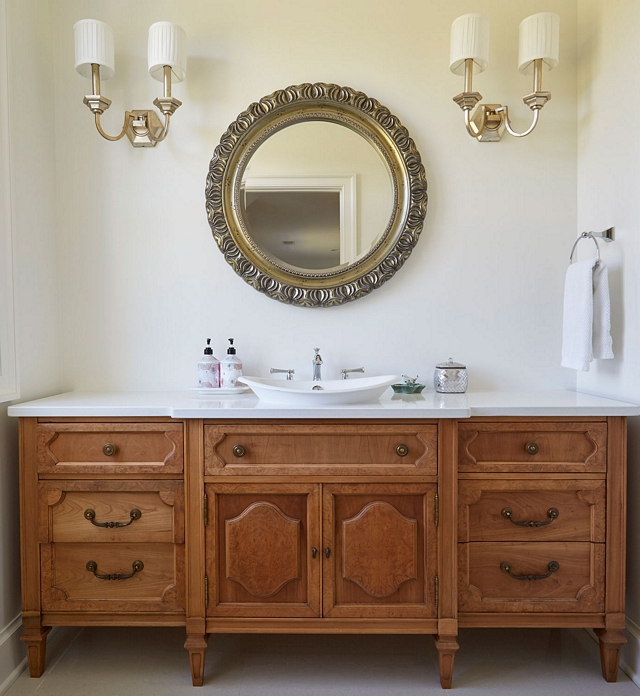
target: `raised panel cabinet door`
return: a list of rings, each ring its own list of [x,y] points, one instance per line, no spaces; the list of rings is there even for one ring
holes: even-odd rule
[[[326,618],[432,618],[437,616],[435,589],[437,554],[437,540],[435,520],[435,504],[436,484],[329,484],[323,486],[323,613]]]
[[[206,561],[208,593],[207,616],[262,617],[317,617],[320,613],[320,529],[319,486],[315,484],[206,484],[205,489],[207,496]]]

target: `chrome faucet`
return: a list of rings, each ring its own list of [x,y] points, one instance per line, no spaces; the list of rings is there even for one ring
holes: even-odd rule
[[[323,361],[319,353],[320,349],[315,347],[315,355],[312,362],[313,368],[313,374],[312,379],[315,383],[315,381],[321,381],[321,368]]]
[[[361,368],[347,369],[343,369],[341,370],[342,380],[347,380],[349,377],[349,373],[364,373],[365,371],[364,367],[359,367]]]
[[[270,370],[270,374],[284,373],[287,375],[286,378],[287,381],[292,381],[293,379],[293,375],[295,374],[295,370],[293,369],[285,369],[271,368]]]

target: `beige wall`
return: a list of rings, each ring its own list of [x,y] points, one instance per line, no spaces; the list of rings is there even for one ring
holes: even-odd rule
[[[6,5],[9,34],[9,102],[13,231],[16,249],[15,266],[15,290],[17,333],[17,348],[22,400],[32,399],[62,390],[59,333],[58,275],[53,117],[46,107],[53,103],[53,37],[51,31],[52,15],[50,3],[39,0],[9,0]],[[18,465],[17,420],[6,416],[6,403],[0,406],[0,691],[24,657],[24,649],[20,641],[20,591]]]
[[[640,25],[640,4],[635,0],[582,0],[579,4],[578,147],[578,230],[599,230],[616,225],[616,241],[601,251],[609,269],[612,304],[612,331],[615,359],[594,364],[589,373],[578,374],[578,390],[640,403],[640,293],[638,285],[638,270],[640,262],[640,139],[637,135],[636,117],[640,110],[640,92],[636,89],[640,47],[638,32]],[[636,502],[640,491],[640,418],[629,421],[628,538],[627,610],[630,641],[625,654],[626,667],[640,684],[640,527],[640,508]]]
[[[57,173],[65,380],[76,389],[184,388],[195,384],[197,359],[207,335],[220,353],[229,335],[235,337],[248,374],[264,374],[275,362],[295,368],[298,376],[310,375],[313,346],[321,347],[326,376],[336,376],[341,367],[364,364],[369,373],[416,373],[429,382],[435,363],[451,356],[468,364],[473,388],[556,387],[576,380],[559,369],[562,290],[566,254],[576,229],[575,0],[472,0],[407,2],[395,10],[382,0],[321,0],[317,2],[247,0],[222,12],[220,4],[163,0],[143,4],[146,11],[131,13],[129,0],[67,0],[55,3],[54,36]],[[423,237],[403,269],[385,287],[350,305],[320,311],[286,306],[256,292],[233,273],[214,243],[205,216],[203,191],[209,160],[227,125],[252,102],[276,89],[304,81],[326,81],[353,86],[385,103],[409,129],[424,159],[431,197]],[[545,86],[554,93],[537,133],[519,142],[510,138],[499,144],[478,144],[465,133],[461,112],[451,99],[463,86],[447,69],[451,20],[466,11],[484,11],[492,17],[492,65],[475,83],[489,99],[509,102],[517,126],[527,125],[531,114],[520,98],[531,90],[530,80],[517,72],[518,23],[530,13],[552,9],[561,13],[562,66],[548,76]],[[123,109],[149,106],[161,87],[146,74],[146,40],[149,23],[164,19],[181,23],[189,39],[188,79],[173,90],[184,103],[175,115],[169,139],[153,150],[132,149],[126,141],[115,144],[100,139],[82,99],[90,84],[73,71],[72,24],[87,15],[108,22],[115,31],[116,75],[102,90],[115,102],[102,121],[111,133],[120,129]]]

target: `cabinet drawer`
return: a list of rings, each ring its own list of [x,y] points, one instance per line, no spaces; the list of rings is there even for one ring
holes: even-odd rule
[[[416,426],[403,424],[398,426],[346,426],[342,425],[290,426],[282,425],[248,426],[205,425],[205,473],[211,475],[248,475],[291,474],[373,475],[380,474],[417,475],[435,475],[437,471],[437,425]]]
[[[184,489],[182,481],[44,481],[39,484],[40,500],[39,521],[41,542],[161,542],[184,543]]]
[[[184,609],[184,546],[167,543],[150,544],[64,543],[42,544],[42,610],[82,611],[179,611]],[[142,567],[134,573],[134,563],[142,562]],[[94,568],[86,567],[91,561],[95,564]],[[131,577],[114,578],[114,575]],[[97,575],[113,577],[101,578]]]
[[[604,580],[605,558],[604,545],[585,542],[493,543],[472,542],[467,544],[459,544],[459,610],[463,612],[598,612],[604,611]]]
[[[502,423],[471,423],[459,424],[459,472],[606,472],[607,425],[603,422],[566,422],[560,423],[534,422]]]
[[[148,474],[167,473],[179,474],[183,472],[183,427],[181,423],[46,423],[37,425],[37,449],[38,469],[40,473]]]
[[[605,542],[605,482],[601,480],[524,480],[462,480],[459,484],[459,518],[458,537],[460,542],[477,541],[582,541]]]

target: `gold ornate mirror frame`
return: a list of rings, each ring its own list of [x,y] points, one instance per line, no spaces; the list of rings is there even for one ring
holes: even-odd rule
[[[407,130],[393,114],[376,100],[350,88],[324,83],[306,83],[279,90],[250,105],[228,128],[214,152],[206,181],[206,210],[212,233],[226,260],[243,279],[257,290],[284,303],[310,307],[327,307],[346,303],[364,296],[390,279],[409,257],[419,238],[426,212],[427,200],[427,182],[420,156]],[[386,230],[365,256],[347,265],[324,272],[292,268],[265,255],[250,236],[240,211],[241,184],[248,161],[262,142],[279,130],[295,123],[313,120],[329,121],[343,125],[362,135],[379,153],[389,168],[393,192],[393,208]]]

